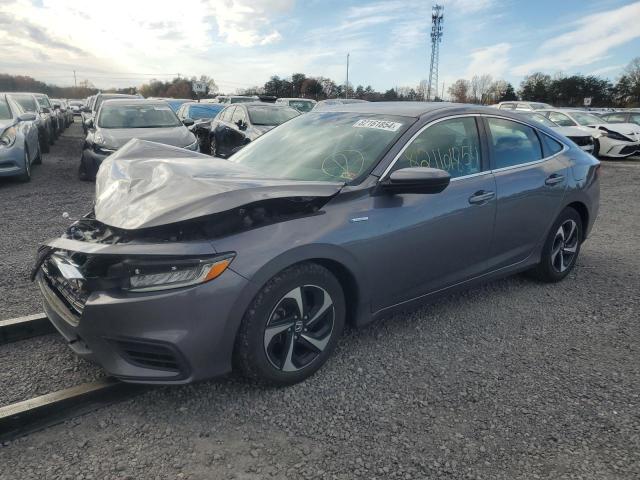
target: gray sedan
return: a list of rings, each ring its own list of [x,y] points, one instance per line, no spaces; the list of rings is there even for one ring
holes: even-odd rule
[[[570,273],[597,217],[599,201],[599,161],[553,130],[515,114],[485,107],[438,103],[393,102],[338,105],[292,119],[249,144],[228,161],[136,139],[105,160],[97,178],[95,211],[71,225],[64,235],[41,247],[33,273],[44,296],[46,313],[77,354],[98,362],[112,375],[131,382],[184,383],[223,374],[234,368],[245,375],[283,386],[306,379],[327,361],[346,323],[359,326],[478,283],[524,271],[543,282],[559,282]]]
[[[5,94],[0,94],[0,177],[14,176],[27,183],[31,178],[31,172],[32,164],[41,163],[41,153],[38,134],[38,129],[35,123],[36,117],[35,113],[25,112],[21,109],[20,105]]]

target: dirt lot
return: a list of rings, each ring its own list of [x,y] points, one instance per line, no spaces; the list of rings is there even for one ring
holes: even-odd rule
[[[155,389],[139,397],[18,440],[0,447],[0,480],[64,478],[75,479],[261,479],[266,478],[387,479],[463,478],[502,479],[529,478],[640,479],[640,256],[640,161],[604,162],[602,178],[602,201],[599,219],[573,273],[559,285],[540,285],[520,276],[496,282],[344,335],[334,356],[318,374],[304,383],[287,389],[267,389],[233,377],[182,387]],[[77,181],[76,172],[80,146],[79,125],[73,126],[45,158],[29,186],[0,180],[0,200],[3,210],[0,250],[0,319],[40,311],[38,294],[26,277],[39,241],[58,234],[70,220],[61,217],[64,211],[75,218],[90,208],[94,186]],[[96,377],[101,370],[73,357],[56,334],[0,347],[0,405]]]

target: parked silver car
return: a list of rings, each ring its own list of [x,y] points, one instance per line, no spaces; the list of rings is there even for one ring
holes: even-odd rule
[[[13,100],[20,105],[21,109],[26,113],[34,113],[36,117],[35,123],[38,129],[41,152],[48,153],[51,145],[53,145],[55,138],[55,131],[54,118],[50,109],[46,107],[42,107],[33,93],[21,92],[10,92],[6,94]]]
[[[178,118],[171,108],[166,102],[159,100],[147,100],[135,98],[127,99],[108,99],[101,103],[95,118],[87,121],[88,132],[84,143],[79,170],[79,177],[83,180],[93,180],[103,160],[124,145],[133,138],[148,140],[198,151],[198,142],[196,138]]]
[[[31,165],[41,163],[41,154],[37,126],[35,125],[36,115],[30,112],[24,112],[21,107],[6,94],[0,94],[0,177],[14,176],[27,183],[31,178]]]
[[[284,386],[302,380],[317,371],[330,357],[346,322],[360,326],[451,292],[525,270],[544,282],[557,282],[569,275],[597,216],[599,201],[599,161],[553,130],[510,112],[480,106],[416,102],[342,104],[301,115],[269,131],[227,160],[135,139],[104,161],[97,178],[95,211],[71,225],[64,235],[41,246],[33,273],[44,297],[46,314],[77,354],[100,363],[110,374],[133,383],[185,383],[229,372],[233,367],[248,376]]]
[[[529,119],[536,121],[554,130],[570,139],[586,152],[592,154],[594,150],[594,140],[590,132],[586,132],[575,127],[568,126],[564,127],[558,125],[542,114],[532,111],[518,111],[519,114],[524,116]]]

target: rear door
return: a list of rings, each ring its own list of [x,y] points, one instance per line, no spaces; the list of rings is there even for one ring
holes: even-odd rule
[[[526,124],[510,119],[488,116],[484,118],[491,158],[491,165],[496,184],[497,206],[495,228],[490,257],[491,270],[519,263],[527,259],[532,253],[537,245],[546,238],[547,232],[558,213],[568,182],[568,165],[562,153],[566,147],[545,134]]]

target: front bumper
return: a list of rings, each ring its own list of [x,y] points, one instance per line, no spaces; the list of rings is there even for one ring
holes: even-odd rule
[[[7,177],[19,175],[24,172],[24,164],[25,160],[24,149],[15,143],[10,147],[0,147],[0,177]]]
[[[200,285],[178,289],[144,293],[135,293],[120,291],[102,291],[90,293],[81,314],[76,313],[54,287],[41,269],[35,277],[44,298],[44,308],[48,317],[76,354],[99,364],[111,375],[126,381],[140,383],[181,384],[221,375],[231,370],[231,358],[237,322],[232,321],[235,314],[233,307],[236,299],[247,284],[247,280],[228,268],[222,275],[214,280]]]
[[[600,148],[599,155],[601,156],[615,158],[625,158],[634,155],[640,155],[640,142],[632,142],[613,140],[607,138],[605,141],[602,137],[600,140]]]

